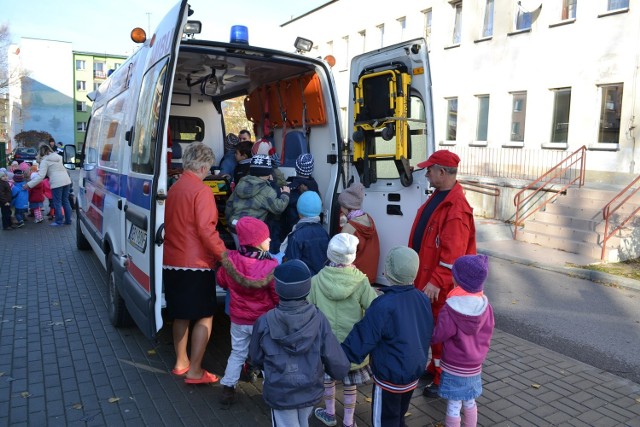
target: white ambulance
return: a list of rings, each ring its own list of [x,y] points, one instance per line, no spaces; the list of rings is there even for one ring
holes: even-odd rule
[[[77,247],[94,251],[108,273],[111,322],[120,327],[133,320],[146,336],[153,338],[163,325],[162,309],[164,303],[162,278],[164,222],[167,192],[170,186],[169,166],[180,167],[180,158],[167,165],[168,133],[176,154],[197,140],[211,147],[219,161],[222,157],[226,128],[225,103],[244,96],[244,114],[254,125],[255,139],[269,136],[282,157],[281,170],[288,176],[295,175],[294,162],[299,153],[310,152],[315,158],[314,178],[318,182],[323,203],[323,225],[331,236],[338,231],[338,194],[353,181],[361,181],[367,189],[363,209],[375,219],[381,245],[381,261],[392,246],[406,244],[415,212],[427,197],[425,172],[413,168],[434,150],[433,121],[429,64],[425,39],[416,39],[356,57],[352,62],[348,140],[343,140],[337,94],[330,68],[326,60],[250,46],[241,27],[232,43],[198,40],[193,34],[201,23],[187,20],[191,12],[186,0],[179,1],[165,17],[156,30],[124,64],[114,71],[93,96],[94,104],[84,144],[81,150],[77,202]],[[227,188],[222,181],[209,182],[222,215]],[[377,283],[386,285],[380,261]],[[64,158],[70,161],[76,154],[67,148]]]

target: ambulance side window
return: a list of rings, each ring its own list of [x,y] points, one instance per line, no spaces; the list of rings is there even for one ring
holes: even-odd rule
[[[126,97],[124,92],[108,102],[103,117],[103,124],[100,131],[101,134],[99,152],[100,152],[99,162],[100,166],[108,168],[117,169],[120,150],[120,142],[123,138],[123,130],[121,125],[124,118],[124,104]]]
[[[85,144],[85,153],[84,166],[86,170],[93,169],[96,165],[98,160],[97,149],[99,134],[104,108],[102,107],[94,112],[88,129]]]
[[[152,174],[154,170],[155,157],[158,138],[162,138],[162,131],[159,129],[162,100],[164,89],[167,66],[167,58],[160,61],[147,72],[143,80],[138,105],[138,111],[135,124],[134,133],[134,138],[131,155],[132,171],[147,174]]]

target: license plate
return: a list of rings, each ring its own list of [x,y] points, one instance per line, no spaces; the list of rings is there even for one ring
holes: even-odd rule
[[[133,246],[140,251],[144,253],[146,249],[147,241],[147,232],[132,224],[131,227],[128,239],[132,246]]]

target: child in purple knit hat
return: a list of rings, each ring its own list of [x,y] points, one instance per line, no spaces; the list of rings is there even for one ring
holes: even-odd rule
[[[455,260],[452,269],[454,288],[448,295],[446,302],[439,315],[432,339],[434,343],[443,342],[443,355],[441,362],[442,373],[439,396],[447,400],[446,427],[461,427],[461,409],[464,416],[464,427],[476,427],[478,417],[476,400],[482,393],[482,381],[481,377],[482,365],[488,352],[495,323],[492,308],[483,292],[484,283],[488,273],[488,258],[484,255],[465,255]]]

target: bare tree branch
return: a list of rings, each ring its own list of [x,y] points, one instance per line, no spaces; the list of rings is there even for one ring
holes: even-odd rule
[[[9,87],[19,83],[23,77],[29,76],[27,75],[29,74],[20,68],[11,69],[9,62],[9,56],[16,53],[10,51],[11,41],[11,35],[8,23],[2,23],[0,26],[0,93],[4,93],[8,92]]]

